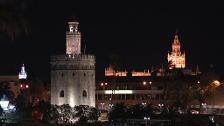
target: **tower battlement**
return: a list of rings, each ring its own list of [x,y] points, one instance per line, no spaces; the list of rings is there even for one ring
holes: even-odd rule
[[[95,56],[90,54],[81,54],[77,55],[57,55],[51,56],[51,61],[75,61],[86,60],[90,60],[95,61]]]

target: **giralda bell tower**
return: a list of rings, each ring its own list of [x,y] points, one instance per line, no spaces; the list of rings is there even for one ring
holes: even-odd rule
[[[181,46],[177,32],[175,34],[174,40],[172,44],[172,51],[170,54],[169,52],[167,58],[169,65],[169,69],[178,68],[185,68],[185,53],[181,53]]]

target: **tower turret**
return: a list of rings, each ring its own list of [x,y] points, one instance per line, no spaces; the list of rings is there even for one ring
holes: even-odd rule
[[[78,30],[78,28],[79,22],[75,20],[72,20],[68,22],[69,28],[69,30],[70,31],[66,32],[66,54],[70,55],[74,55],[81,54],[81,34]]]

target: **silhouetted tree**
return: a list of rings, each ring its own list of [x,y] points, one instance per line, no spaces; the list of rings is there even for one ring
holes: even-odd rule
[[[193,86],[192,82],[188,81],[187,80],[185,75],[183,74],[182,69],[173,69],[172,72],[173,73],[171,77],[170,78],[169,83],[166,82],[166,89],[165,93],[166,97],[169,96],[169,99],[173,99],[174,101],[174,105],[175,107],[179,107],[186,108],[189,102],[193,100],[193,95],[192,84]]]
[[[15,105],[18,112],[26,111],[25,110],[28,104],[26,97],[23,93],[22,91],[17,97],[15,101]]]
[[[137,104],[130,107],[130,108],[132,112],[132,118],[139,119],[143,119],[144,117],[145,115],[146,117],[147,112],[145,110],[143,105],[141,104]]]
[[[123,103],[117,103],[119,104],[115,104],[112,108],[109,114],[109,120],[116,120],[114,119],[125,120],[127,117],[127,109],[124,105]]]
[[[44,112],[43,117],[43,121],[45,121],[49,123],[57,123],[59,117],[59,113],[57,109],[57,106],[55,105],[50,105],[46,112]]]
[[[0,108],[0,116],[2,116],[3,112],[3,110],[1,106]]]
[[[218,80],[219,80],[219,77],[214,71],[210,70],[209,72],[205,73],[200,76],[200,80],[199,81],[200,83],[195,84],[194,88],[195,90],[195,91],[194,95],[196,100],[198,100],[200,108],[200,113],[202,108],[202,103],[204,103],[205,102],[207,98],[214,96],[215,91],[216,87],[214,87],[213,82],[213,81]]]
[[[44,89],[44,85],[43,81],[38,78],[39,77],[35,77],[31,79],[31,85],[29,89],[30,91],[30,95],[38,95],[42,94]]]
[[[12,91],[10,89],[9,83],[7,82],[1,82],[0,85],[0,100],[4,95],[11,103],[14,99],[14,95]]]
[[[1,0],[0,3],[0,31],[6,34],[12,40],[16,39],[15,38],[25,34],[26,35],[28,35],[29,31],[30,31],[28,17],[29,8],[28,4],[31,2],[28,0]]]

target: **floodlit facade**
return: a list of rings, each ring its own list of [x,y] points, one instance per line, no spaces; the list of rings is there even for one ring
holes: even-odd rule
[[[124,71],[115,71],[112,66],[107,67],[109,68],[105,68],[105,76],[127,76],[127,71],[126,70]]]
[[[81,51],[81,34],[78,30],[78,24],[80,23],[75,20],[73,20],[68,22],[69,27],[69,31],[67,32],[66,33],[66,53],[63,55],[56,55],[51,57],[51,104],[61,105],[64,104],[68,104],[73,107],[76,105],[87,105],[95,107],[95,57],[92,55],[82,54]]]
[[[112,66],[107,67],[109,68],[105,68],[105,76],[128,76],[128,71],[124,70],[125,71],[115,71]],[[151,74],[149,70],[145,71],[146,70],[142,71],[132,71],[131,74],[133,76],[151,76]]]
[[[169,65],[169,69],[178,68],[185,68],[185,53],[182,53],[181,50],[181,46],[178,35],[176,32],[174,40],[172,44],[172,51],[170,54],[169,52],[167,58]]]
[[[151,76],[151,74],[149,70],[145,71],[145,70],[142,72],[140,71],[136,72],[138,71],[133,71],[131,72],[132,76]]]
[[[25,70],[25,66],[26,65],[22,64],[21,71],[19,73],[18,78],[21,79],[27,79],[27,72]]]

